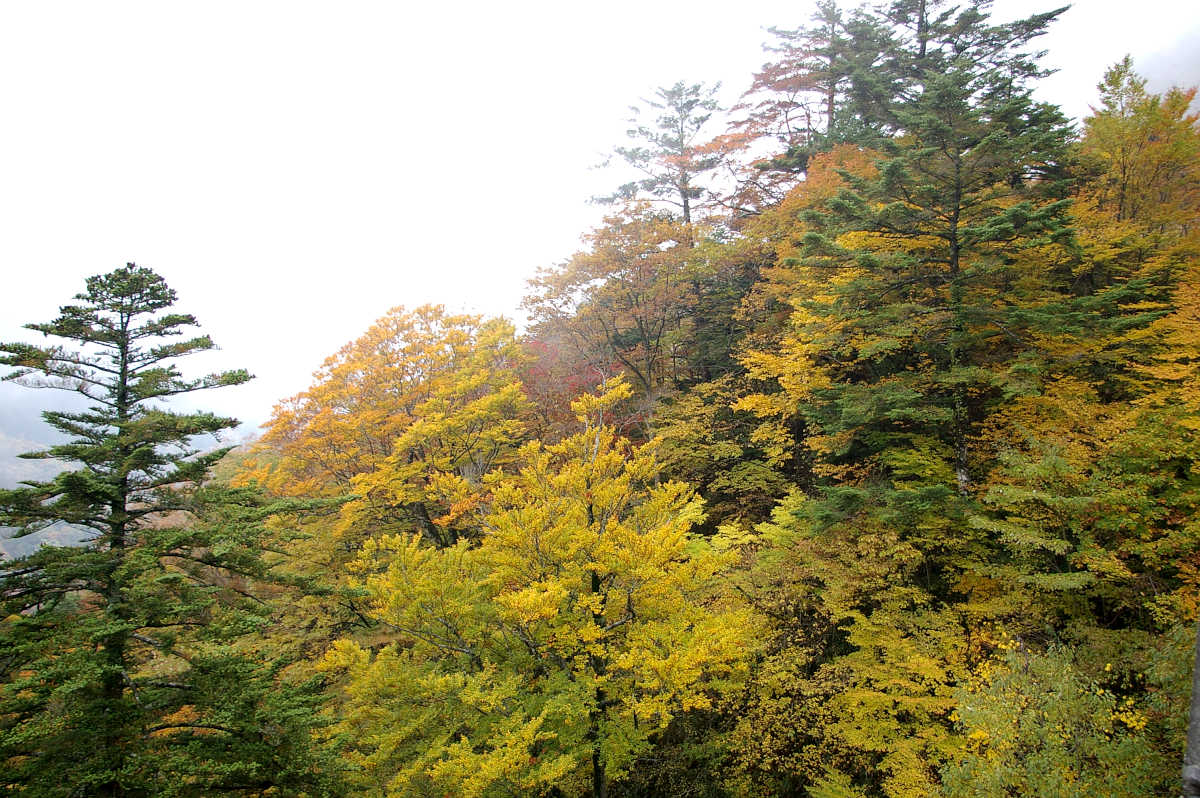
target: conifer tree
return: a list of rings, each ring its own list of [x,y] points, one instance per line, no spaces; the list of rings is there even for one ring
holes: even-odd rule
[[[702,130],[718,107],[715,95],[720,85],[688,84],[680,80],[674,86],[657,88],[654,99],[641,100],[649,111],[658,114],[651,125],[641,121],[642,108],[633,105],[628,137],[635,142],[635,146],[617,146],[612,152],[644,176],[621,185],[612,196],[598,199],[611,202],[653,198],[677,209],[684,224],[693,222],[693,211],[704,196],[704,187],[698,182],[699,176],[717,167],[720,158],[704,148],[698,140]]]
[[[956,16],[921,22],[917,53],[900,52],[916,72],[906,93],[886,111],[903,135],[885,142],[875,178],[849,177],[850,188],[828,204],[828,213],[809,213],[806,219],[818,229],[806,238],[808,264],[839,274],[831,305],[813,309],[813,322],[833,321],[838,333],[826,342],[842,352],[844,386],[832,389],[821,427],[833,434],[841,419],[877,417],[894,434],[909,436],[930,431],[953,451],[958,489],[965,490],[972,481],[968,444],[972,424],[980,418],[980,403],[995,395],[994,375],[977,370],[986,361],[1011,358],[1021,347],[1022,329],[1049,319],[1030,318],[1003,294],[1024,278],[1017,263],[1037,247],[1067,238],[1063,172],[1070,132],[1058,109],[1033,101],[1029,81],[1041,73],[1020,49],[1054,17],[1053,12],[1008,25],[989,25],[978,2]],[[877,414],[898,401],[922,403],[925,422],[896,423]],[[875,405],[875,411],[847,413],[848,408]]]
[[[775,60],[763,65],[756,74],[741,103],[734,109],[748,112],[746,118],[733,126],[737,137],[751,142],[764,138],[774,139],[782,150],[770,158],[752,165],[759,174],[779,172],[803,173],[812,154],[831,140],[836,120],[843,109],[844,85],[849,77],[847,57],[849,53],[846,14],[836,0],[818,0],[810,25],[792,29],[770,28],[777,41],[765,49],[778,54]],[[774,181],[754,181],[761,186],[775,188]],[[765,195],[776,200],[775,192],[768,190]]]
[[[956,746],[947,722],[972,632],[985,606],[968,604],[970,579],[990,543],[967,520],[989,458],[974,451],[982,424],[1005,398],[1026,389],[1039,335],[1079,320],[1059,312],[1069,296],[1070,231],[1064,181],[1070,132],[1058,110],[1032,100],[1030,82],[1041,74],[1026,46],[1055,17],[1055,11],[1001,26],[987,21],[985,2],[933,12],[935,4],[897,3],[884,20],[893,33],[884,78],[899,88],[895,97],[857,105],[865,127],[895,134],[878,139],[874,167],[842,171],[843,191],[802,213],[803,228],[791,234],[802,241],[790,265],[795,285],[811,289],[792,296],[794,311],[779,354],[766,351],[746,358],[754,379],[776,379],[805,416],[816,481],[811,496],[790,499],[768,533],[781,550],[782,573],[796,574],[790,601],[817,620],[811,638],[776,661],[782,672],[796,668],[800,694],[824,696],[799,723],[823,731],[796,751],[811,784],[854,786],[889,796],[927,794],[937,786],[937,764]],[[742,403],[749,409],[781,406],[766,395]]]
[[[235,427],[236,420],[207,412],[175,413],[158,401],[208,388],[237,385],[251,378],[243,369],[187,380],[173,364],[177,358],[214,348],[209,336],[181,337],[196,321],[191,315],[169,312],[177,297],[157,273],[131,264],[87,281],[87,289],[53,321],[27,327],[79,346],[3,343],[1,362],[16,369],[7,377],[28,385],[76,391],[91,404],[83,411],[46,411],[44,419],[69,440],[26,456],[78,464],[47,480],[0,492],[0,522],[26,535],[60,522],[88,531],[90,539],[76,547],[44,547],[29,557],[6,564],[0,577],[0,769],[4,791],[51,796],[86,795],[104,796],[252,794],[270,787],[294,793],[313,778],[304,743],[312,714],[313,692],[274,691],[276,668],[235,655],[223,642],[264,624],[263,602],[244,581],[264,573],[256,543],[265,512],[252,495],[206,501],[208,524],[195,521],[201,507],[193,490],[227,449],[200,452],[193,441]]]

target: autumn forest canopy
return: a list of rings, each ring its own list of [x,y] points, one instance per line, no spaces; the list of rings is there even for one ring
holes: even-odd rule
[[[17,796],[805,796],[819,798],[1180,794],[1200,589],[1200,128],[1191,87],[1155,94],[1121,53],[1099,80],[1092,113],[1077,126],[1033,94],[1044,76],[1037,41],[1064,9],[997,23],[986,0],[898,0],[859,6],[825,0],[799,29],[773,29],[766,62],[721,130],[714,87],[680,81],[642,100],[612,158],[632,179],[600,199],[610,212],[576,256],[536,273],[522,303],[528,326],[431,307],[395,308],[326,360],[308,389],[279,403],[256,444],[232,450],[206,444],[236,419],[172,409],[171,397],[246,382],[245,370],[186,377],[187,355],[214,348],[159,275],[134,263],[96,277],[50,321],[28,325],[40,342],[0,344],[9,380],[84,396],[81,408],[43,414],[62,442],[26,456],[64,464],[57,476],[0,492],[0,523],[25,535],[68,524],[86,539],[0,563],[0,793]]]

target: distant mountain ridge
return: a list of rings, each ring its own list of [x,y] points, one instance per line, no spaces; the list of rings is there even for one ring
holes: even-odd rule
[[[12,537],[17,530],[11,527],[0,527],[0,561],[16,559],[33,554],[41,545],[66,546],[78,546],[89,540],[94,533],[87,529],[62,523],[57,523],[44,530],[22,537]]]

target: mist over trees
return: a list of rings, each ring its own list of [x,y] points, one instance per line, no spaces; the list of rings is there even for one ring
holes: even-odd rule
[[[32,456],[61,462],[64,470],[0,492],[0,523],[30,533],[55,522],[93,530],[84,545],[49,545],[0,565],[0,785],[12,795],[475,796],[1153,796],[1180,792],[1200,587],[1200,127],[1190,87],[1155,93],[1121,53],[1099,80],[1092,113],[1076,128],[1034,92],[1044,77],[1037,41],[1063,9],[999,24],[985,1],[902,0],[860,7],[823,0],[807,25],[773,29],[769,57],[721,130],[711,87],[682,80],[645,97],[614,157],[641,170],[637,180],[613,187],[608,216],[568,261],[541,269],[527,286],[527,328],[438,306],[396,307],[327,359],[308,389],[279,403],[252,448],[197,452],[196,440],[236,423],[209,413],[172,413],[169,397],[248,380],[242,370],[186,379],[173,362],[211,346],[157,274],[132,265],[95,277],[55,321],[30,326],[72,345],[3,344],[3,361],[20,381],[82,393],[88,408],[45,413],[64,441]]]

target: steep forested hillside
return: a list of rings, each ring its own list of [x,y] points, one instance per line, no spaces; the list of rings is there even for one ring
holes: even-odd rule
[[[189,441],[234,423],[211,414],[171,414],[153,400],[246,380],[238,370],[187,381],[170,363],[213,342],[172,337],[196,320],[167,311],[175,296],[154,273],[132,266],[95,279],[57,321],[32,326],[85,349],[4,344],[4,360],[26,382],[82,392],[93,409],[46,419],[73,440],[38,455],[77,464],[48,481],[0,492],[0,523],[32,531],[60,522],[94,530],[91,542],[6,562],[0,575],[0,785],[10,795],[713,796],[1143,796],[1179,794],[1200,594],[1200,128],[1191,88],[1156,94],[1118,52],[1081,126],[1038,98],[1038,38],[1063,10],[997,24],[984,1],[903,0],[854,8],[823,0],[809,26],[777,32],[771,56],[721,130],[712,88],[683,82],[660,89],[614,155],[640,175],[603,199],[612,209],[578,254],[529,281],[524,332],[505,320],[398,306],[327,360],[309,389],[282,402],[249,452],[195,454]]]

